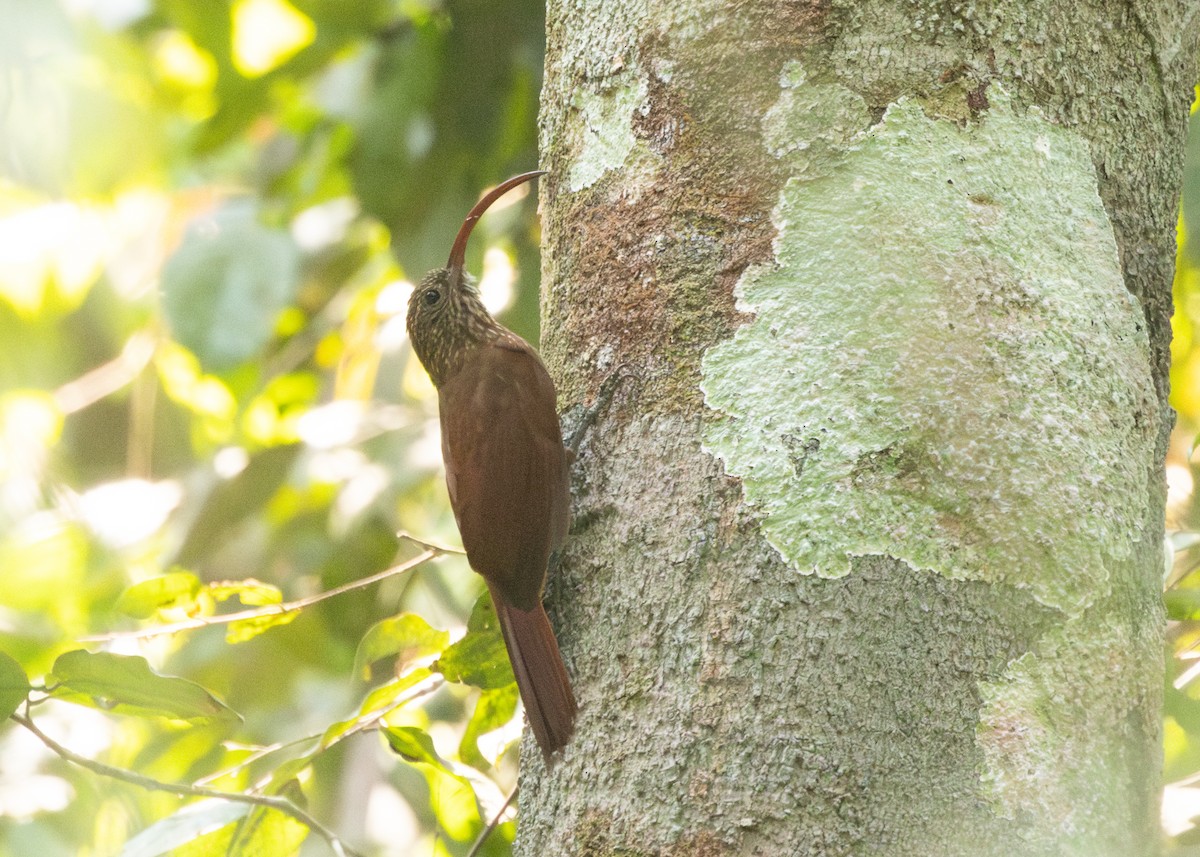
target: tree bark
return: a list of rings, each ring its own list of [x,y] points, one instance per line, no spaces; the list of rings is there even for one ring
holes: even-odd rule
[[[574,466],[575,523],[547,596],[581,706],[576,737],[552,771],[524,747],[519,855],[1140,855],[1156,853],[1162,629],[1160,598],[1164,451],[1171,424],[1166,392],[1176,202],[1200,30],[1195,2],[1003,0],[994,3],[686,0],[551,3],[541,132],[544,167],[543,349],[571,427],[612,378]]]

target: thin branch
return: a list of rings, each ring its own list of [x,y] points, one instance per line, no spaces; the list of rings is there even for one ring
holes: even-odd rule
[[[279,750],[316,740],[321,737],[321,732],[283,742],[279,742],[269,745],[257,747],[245,758],[228,767],[195,780],[195,785],[203,785],[215,782],[225,777],[230,776],[251,765],[255,762]],[[238,749],[237,745],[229,742],[223,742],[226,749]],[[244,749],[250,749],[245,745],[241,745]]]
[[[518,789],[515,785],[502,806],[497,812],[493,818],[480,834],[465,857],[477,857],[485,842],[498,826],[502,818],[510,806],[516,795]]]
[[[149,363],[157,347],[156,336],[148,331],[139,331],[130,337],[117,357],[56,389],[53,394],[56,404],[66,414],[75,413],[101,400],[133,382]]]
[[[165,792],[183,796],[209,798],[258,806],[279,811],[300,822],[323,838],[339,857],[363,857],[360,853],[348,846],[332,831],[307,812],[284,797],[269,795],[257,795],[231,792],[183,783],[169,783],[105,764],[75,753],[52,739],[38,728],[29,717],[14,713],[11,718],[31,732],[48,748],[63,759],[98,775],[122,781],[147,790]]]
[[[379,721],[394,711],[440,688],[446,682],[442,676],[431,675],[412,688],[403,696],[377,711],[358,715],[354,724],[318,750],[326,750],[349,737],[375,728]],[[268,755],[284,748],[321,740],[327,730],[322,731],[288,741],[257,748],[249,756],[226,768],[196,780],[197,784],[212,782],[234,774]]]
[[[435,543],[414,536],[406,531],[402,531],[397,532],[397,538],[408,542],[426,550],[432,551],[439,555],[447,554],[460,555],[466,555],[464,550]]]
[[[184,620],[174,623],[129,631],[120,631],[80,637],[81,642],[100,642],[121,639],[145,639],[205,627],[292,613],[347,592],[367,587],[381,581],[407,572],[443,553],[441,548],[428,546],[417,557],[373,575],[304,598],[237,612]]]

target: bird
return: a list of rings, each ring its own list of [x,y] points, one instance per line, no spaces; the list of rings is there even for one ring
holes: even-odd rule
[[[470,567],[482,576],[491,595],[529,724],[547,763],[568,744],[573,734],[578,705],[542,597],[550,556],[561,547],[570,523],[569,453],[563,443],[553,380],[536,351],[523,339],[500,324],[484,307],[475,280],[463,269],[467,243],[476,222],[493,203],[511,189],[546,173],[541,169],[511,177],[483,196],[467,215],[455,239],[446,266],[432,270],[415,287],[409,299],[406,322],[412,349],[437,389],[442,451],[447,489]]]

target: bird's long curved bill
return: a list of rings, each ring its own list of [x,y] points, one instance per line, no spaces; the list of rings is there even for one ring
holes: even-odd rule
[[[512,177],[501,183],[479,200],[466,217],[453,243],[447,266],[450,270],[460,271],[464,264],[466,246],[471,233],[476,223],[491,205],[511,189],[546,173],[546,170],[536,170]]]

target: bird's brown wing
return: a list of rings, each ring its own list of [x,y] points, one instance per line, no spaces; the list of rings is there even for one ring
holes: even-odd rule
[[[470,563],[511,605],[528,610],[539,604],[549,555],[564,539],[569,518],[569,498],[566,452],[562,443],[553,383],[537,355],[524,342],[506,340],[480,347],[470,355],[461,369],[439,389],[443,452],[451,501]]]

